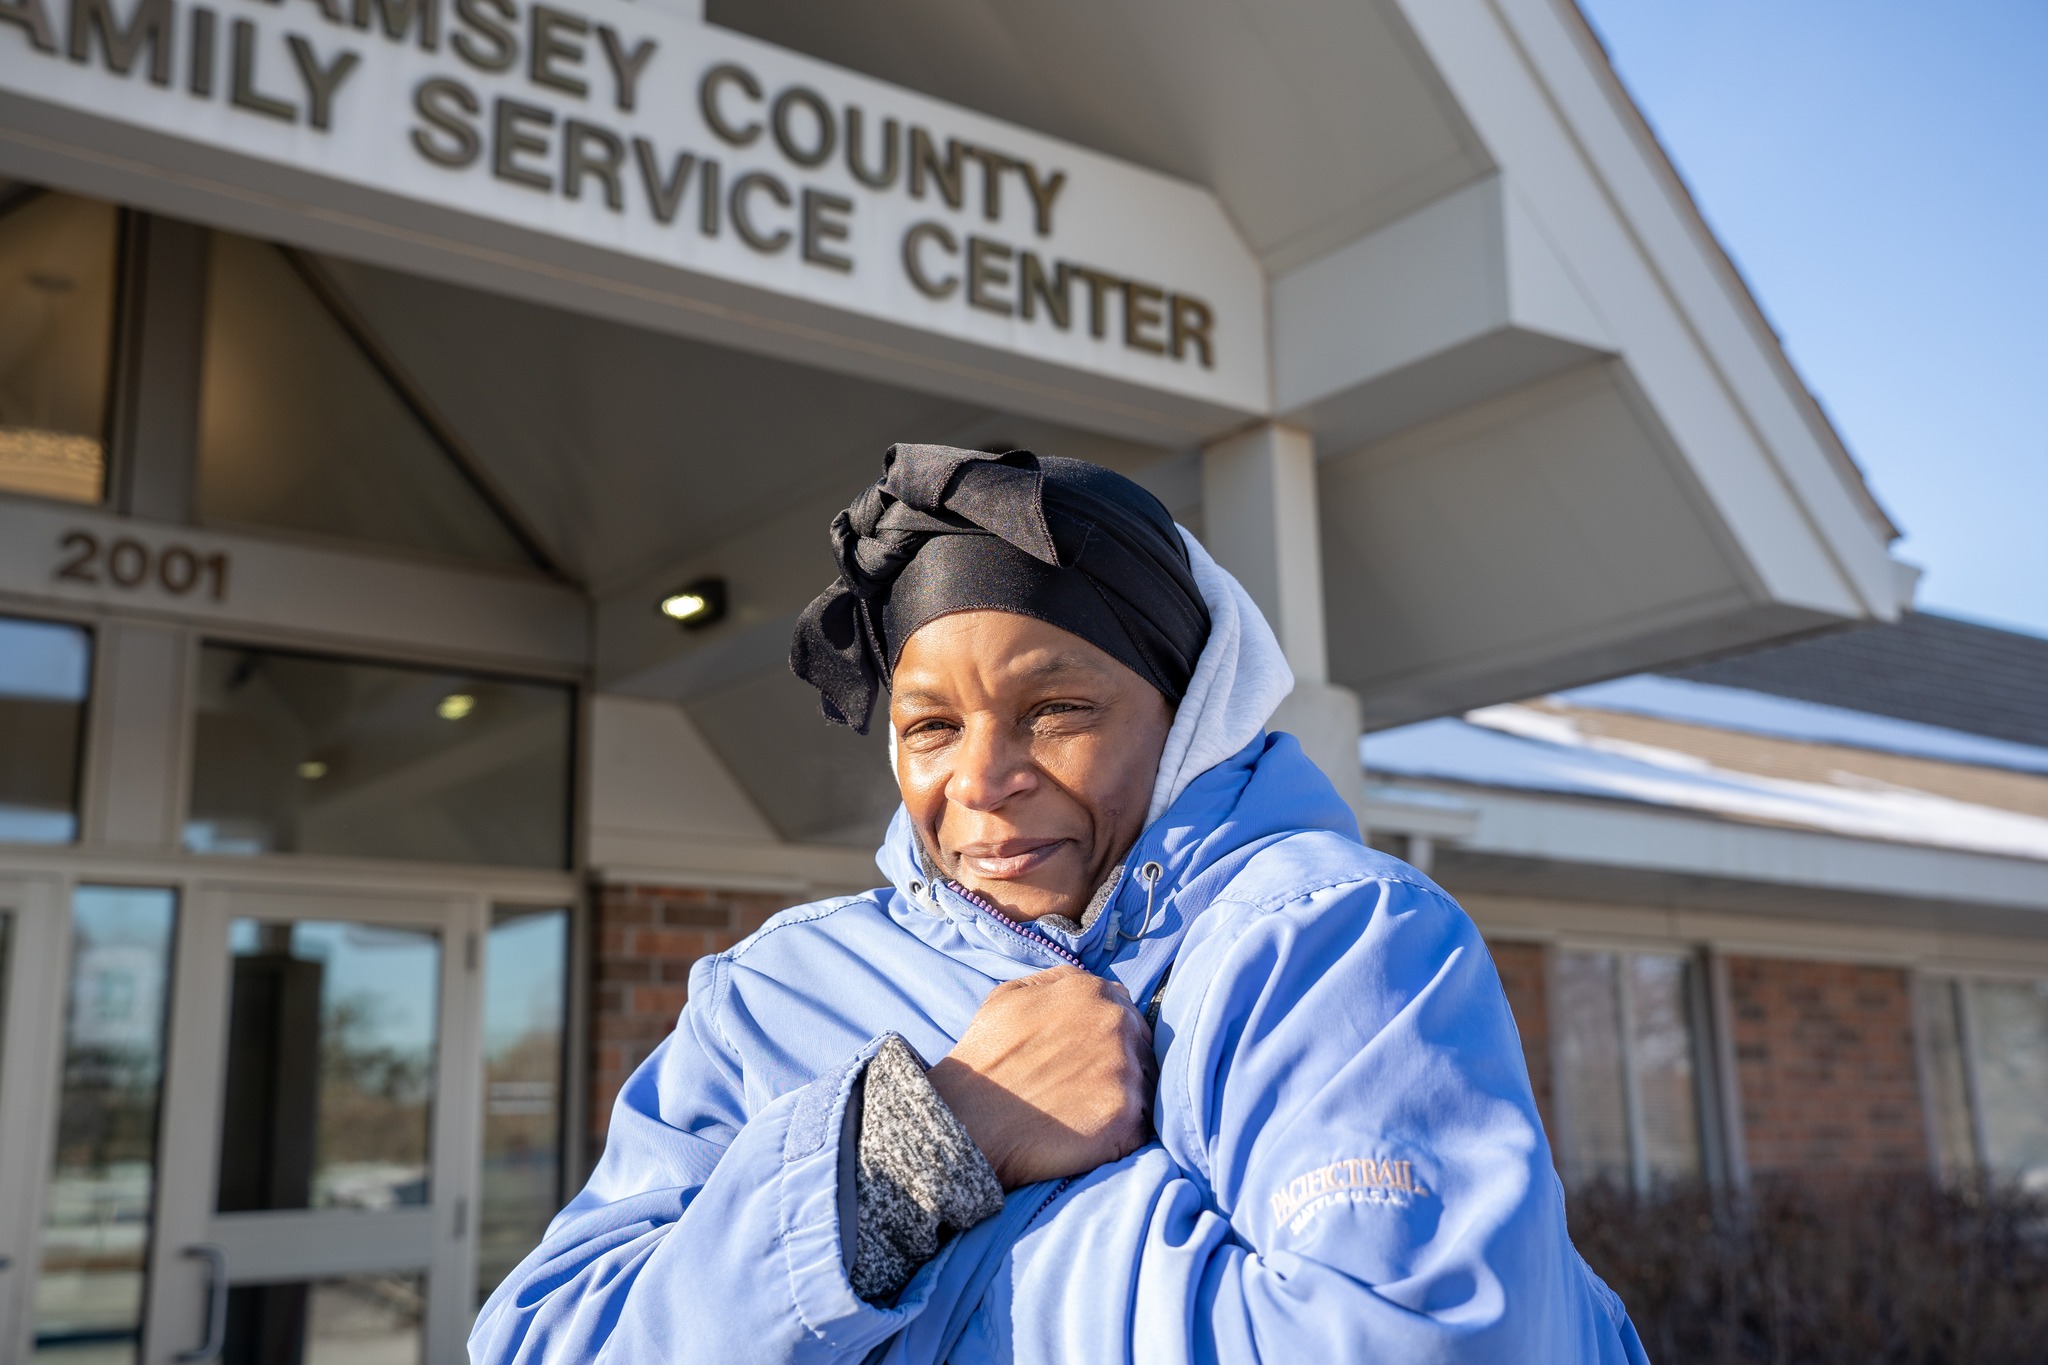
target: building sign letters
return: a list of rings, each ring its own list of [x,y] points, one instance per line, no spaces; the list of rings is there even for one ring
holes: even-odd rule
[[[380,156],[410,158],[434,176],[493,183],[623,220],[611,230],[586,216],[592,232],[654,233],[683,264],[734,245],[781,270],[776,288],[830,294],[821,277],[890,274],[881,297],[905,287],[930,304],[1008,320],[1005,339],[1043,330],[1126,354],[1123,370],[1150,357],[1191,377],[1213,370],[1233,340],[1201,279],[1176,278],[1136,249],[1107,264],[1088,250],[1107,235],[1134,249],[1132,228],[1172,231],[1176,223],[1137,224],[1129,213],[1101,212],[1080,245],[1067,245],[1067,219],[1107,159],[1019,131],[1008,147],[989,135],[990,121],[964,113],[948,127],[948,107],[741,39],[686,25],[620,4],[601,19],[557,5],[505,0],[0,0],[0,65],[19,66],[26,54],[178,93],[240,120],[258,120],[331,141],[367,117],[378,125]],[[401,99],[397,119],[379,104]]]

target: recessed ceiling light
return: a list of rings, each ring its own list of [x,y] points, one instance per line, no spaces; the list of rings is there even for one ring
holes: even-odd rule
[[[717,578],[704,578],[686,585],[664,596],[657,605],[662,614],[691,630],[701,629],[723,618],[726,613],[727,594],[725,580]]]
[[[464,693],[452,693],[443,697],[437,705],[436,712],[443,720],[458,721],[468,716],[476,706],[475,696]]]
[[[299,764],[297,769],[299,777],[309,780],[316,780],[325,776],[328,771],[328,766],[323,762],[316,760],[309,760]]]

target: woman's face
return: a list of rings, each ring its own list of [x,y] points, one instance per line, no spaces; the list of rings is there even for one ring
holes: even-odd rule
[[[896,774],[904,802],[939,870],[1021,921],[1055,913],[1078,918],[1090,897],[1140,835],[1173,712],[1165,697],[1125,664],[1069,631],[1013,613],[983,610],[949,614],[920,627],[904,646],[893,675],[889,716],[897,741]]]

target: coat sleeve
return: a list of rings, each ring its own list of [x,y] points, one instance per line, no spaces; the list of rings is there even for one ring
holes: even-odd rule
[[[1017,1241],[954,1359],[1253,1362],[1644,1362],[1625,1312],[1574,1251],[1515,1030],[1491,960],[1469,919],[1433,887],[1375,878],[1327,887],[1279,906],[1216,903],[1217,930],[1191,946],[1175,969],[1196,990],[1169,994],[1159,1036],[1168,1056],[1158,1108],[1162,1141],[1078,1181]]]
[[[585,1189],[556,1217],[543,1241],[497,1289],[480,1315],[469,1342],[473,1362],[673,1362],[848,1362],[860,1360],[921,1312],[931,1277],[912,1284],[890,1307],[860,1300],[848,1283],[842,1248],[843,1131],[855,1081],[883,1040],[879,1038],[832,1070],[748,1114],[744,1109],[739,1066],[715,1026],[721,958],[692,970],[691,1001],[677,1029],[630,1078],[615,1104],[603,1157]]]

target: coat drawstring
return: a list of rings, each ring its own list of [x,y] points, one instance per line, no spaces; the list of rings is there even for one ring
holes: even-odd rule
[[[1155,910],[1156,893],[1164,871],[1163,867],[1158,861],[1147,861],[1138,869],[1137,876],[1146,888],[1146,912],[1140,928],[1135,934],[1127,934],[1119,930],[1118,937],[1119,941],[1136,941],[1143,938],[1151,931]]]

